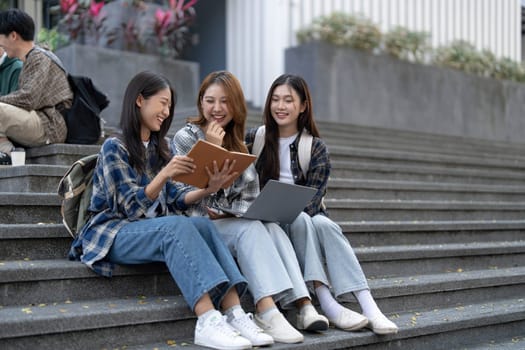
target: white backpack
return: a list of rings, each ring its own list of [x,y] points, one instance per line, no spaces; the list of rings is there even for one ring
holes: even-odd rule
[[[313,137],[307,130],[303,130],[299,140],[298,151],[299,165],[305,176],[307,173],[309,168],[311,157],[311,150],[313,141]],[[265,126],[262,126],[257,129],[255,137],[253,142],[252,149],[252,154],[256,155],[258,160],[264,146],[265,138]],[[326,206],[324,202],[324,196],[321,201],[321,208],[326,211]]]
[[[300,137],[298,148],[299,165],[306,177],[308,171],[311,158],[311,151],[313,139],[313,136],[304,129]],[[265,138],[265,126],[263,125],[257,129],[256,133],[252,147],[252,154],[256,155],[258,160],[264,146]]]

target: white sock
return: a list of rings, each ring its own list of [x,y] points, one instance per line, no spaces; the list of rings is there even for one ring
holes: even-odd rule
[[[369,319],[371,319],[382,313],[378,307],[370,292],[371,291],[367,289],[363,289],[365,290],[361,290],[353,292],[361,307],[363,315]]]
[[[269,322],[274,315],[281,312],[276,308],[278,307],[275,306],[273,306],[268,309],[260,313],[258,313],[258,317],[262,319],[263,321],[268,322]]]
[[[316,294],[323,312],[329,319],[337,319],[340,314],[344,308],[343,306],[338,303],[331,293],[329,289],[326,285],[322,285],[314,289]]]
[[[233,319],[241,317],[245,314],[244,310],[242,309],[240,305],[234,305],[225,311],[224,313],[227,317],[228,322],[229,322]]]
[[[210,315],[218,310],[216,310],[212,308],[213,309],[211,309],[204,313],[199,316],[198,317],[198,322],[202,324],[202,322],[203,324]]]

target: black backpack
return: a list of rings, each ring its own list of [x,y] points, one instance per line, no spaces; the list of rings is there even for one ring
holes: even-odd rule
[[[106,95],[97,88],[89,77],[81,76],[76,76],[69,74],[60,61],[52,52],[38,47],[34,47],[44,53],[67,74],[68,81],[73,93],[73,98],[71,107],[62,111],[68,129],[66,143],[85,144],[96,144],[101,137],[103,128],[102,124],[103,122],[100,116],[100,112],[109,105],[109,101]]]
[[[66,143],[85,144],[96,144],[102,135],[103,126],[102,125],[103,121],[100,117],[100,112],[109,105],[109,101],[106,95],[96,88],[89,77],[79,76],[67,75],[69,83],[74,95],[71,108],[64,110],[62,113],[65,119],[68,131],[67,134]]]

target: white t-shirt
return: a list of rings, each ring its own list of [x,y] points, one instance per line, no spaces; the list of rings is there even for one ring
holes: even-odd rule
[[[1,65],[3,64],[5,59],[7,56],[8,55],[4,52],[0,57],[0,65]]]
[[[298,136],[298,132],[297,134],[284,138],[279,138],[279,150],[280,168],[280,172],[279,181],[293,184],[294,181],[291,169],[290,152],[290,146]]]

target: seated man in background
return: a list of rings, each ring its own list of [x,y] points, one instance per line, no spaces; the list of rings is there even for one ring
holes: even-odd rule
[[[0,96],[8,94],[18,88],[18,80],[22,66],[22,61],[17,58],[9,58],[1,46],[0,48]]]
[[[20,73],[18,89],[4,96],[0,96],[0,165],[11,164],[10,153],[15,143],[27,147],[33,147],[53,143],[60,143],[65,141],[67,134],[67,128],[61,111],[70,107],[73,96],[66,74],[51,58],[54,54],[39,47],[34,44],[35,25],[33,20],[28,14],[18,9],[12,8],[0,12],[0,45],[5,51],[8,57],[12,58],[16,57],[23,61],[23,66]]]

